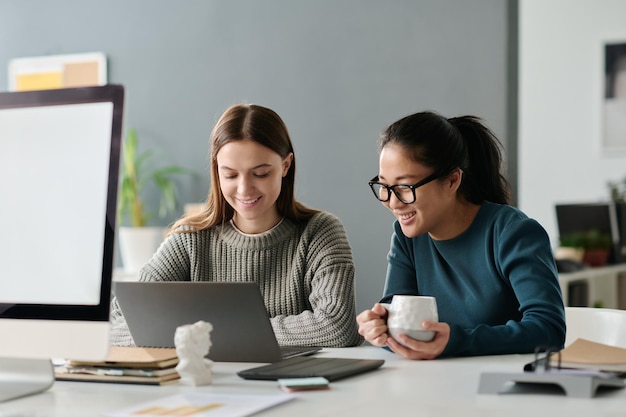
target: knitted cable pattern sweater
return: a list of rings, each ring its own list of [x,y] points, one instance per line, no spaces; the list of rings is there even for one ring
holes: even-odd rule
[[[354,283],[355,270],[351,250],[344,227],[336,217],[328,213],[319,212],[306,223],[301,224],[286,218],[272,229],[262,234],[248,235],[237,230],[231,223],[192,233],[173,233],[165,240],[152,258],[140,271],[140,281],[195,281],[256,282],[259,286],[279,345],[339,347],[360,345],[364,339],[357,332]],[[112,324],[111,343],[115,345],[134,345],[133,341],[117,301],[113,298],[111,317]]]

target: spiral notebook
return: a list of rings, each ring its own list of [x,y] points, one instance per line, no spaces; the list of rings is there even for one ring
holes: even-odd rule
[[[212,324],[211,346],[207,357],[213,361],[232,362],[275,362],[288,357],[310,355],[320,350],[320,347],[279,347],[264,302],[257,284],[249,282],[180,282],[116,282],[114,292],[136,345],[146,347],[174,347],[174,334],[177,327],[203,320]]]

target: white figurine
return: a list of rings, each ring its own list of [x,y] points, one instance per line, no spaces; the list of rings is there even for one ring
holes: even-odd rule
[[[211,368],[213,362],[205,357],[208,353],[211,346],[210,333],[213,328],[210,323],[203,321],[198,321],[193,324],[180,326],[176,329],[174,339],[177,354],[179,361],[176,370],[180,376],[182,384],[198,386],[211,384],[212,380],[212,375]]]

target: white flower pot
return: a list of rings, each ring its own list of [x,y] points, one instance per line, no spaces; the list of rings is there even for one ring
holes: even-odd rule
[[[555,259],[567,259],[572,260],[578,262],[582,262],[584,253],[584,251],[582,248],[566,247],[560,246],[554,251],[554,255]]]
[[[166,229],[159,227],[119,227],[119,237],[120,253],[123,267],[125,272],[134,274],[138,272],[152,256],[154,254],[165,237]]]

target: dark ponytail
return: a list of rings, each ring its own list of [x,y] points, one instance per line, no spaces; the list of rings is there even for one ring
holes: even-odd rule
[[[501,143],[492,131],[479,118],[472,116],[465,116],[447,119],[459,131],[464,140],[469,162],[465,169],[466,177],[462,183],[460,191],[468,201],[478,204],[485,200],[501,204],[510,204],[510,188],[508,182],[501,171],[502,160]]]
[[[499,140],[480,118],[472,116],[457,117],[448,119],[434,112],[420,112],[403,118],[389,126],[381,136],[379,143],[379,150],[392,143],[397,144],[405,148],[413,160],[432,168],[434,172],[444,175],[451,172],[457,167],[463,169],[463,177],[458,193],[471,203],[480,204],[485,200],[500,204],[510,204],[510,190],[508,182],[501,172],[502,156],[501,150],[502,146]]]

